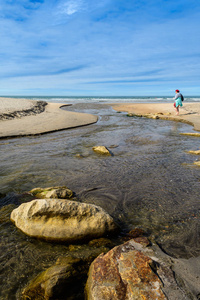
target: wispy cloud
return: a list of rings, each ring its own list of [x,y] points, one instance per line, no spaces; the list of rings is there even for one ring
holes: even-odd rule
[[[84,4],[82,0],[67,0],[69,1],[64,1],[64,2],[59,4],[57,13],[67,15],[72,15],[83,9],[84,6],[82,5]]]
[[[78,65],[76,66],[68,67],[64,69],[53,69],[55,70],[49,69],[42,69],[44,70],[39,69],[28,71],[30,70],[23,70],[5,74],[1,77],[0,78],[15,78],[19,77],[21,78],[25,77],[40,76],[48,76],[64,74],[70,73],[75,71],[79,71],[84,69],[88,67],[85,65]]]
[[[200,20],[200,3],[193,0],[162,1],[158,0],[117,0],[104,0],[96,2],[92,0],[69,0],[29,1],[25,0],[13,1],[0,0],[0,37],[1,41],[0,54],[0,93],[5,93],[5,89],[9,95],[11,90],[22,93],[23,89],[29,87],[31,91],[44,88],[45,93],[50,92],[57,89],[57,93],[71,92],[79,94],[83,93],[92,94],[96,93],[107,94],[123,93],[130,94],[132,85],[132,93],[139,93],[142,84],[147,87],[146,94],[150,88],[150,84],[155,91],[168,91],[172,84],[189,91],[192,83],[194,88],[199,87],[200,67],[199,55],[200,51],[200,41],[198,40]]]

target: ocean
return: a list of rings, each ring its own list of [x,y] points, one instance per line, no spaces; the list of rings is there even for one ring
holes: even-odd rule
[[[149,96],[151,97],[145,96],[139,96],[141,97],[136,96],[132,97],[128,96],[119,96],[121,97],[114,96],[110,97],[104,96],[94,96],[96,97],[88,96],[36,96],[7,96],[5,97],[16,98],[24,98],[34,100],[40,100],[48,102],[68,103],[72,104],[81,103],[125,103],[157,103],[169,102],[173,102],[173,99],[174,95],[170,96]],[[185,100],[183,101],[192,102],[200,102],[200,96],[184,96]]]

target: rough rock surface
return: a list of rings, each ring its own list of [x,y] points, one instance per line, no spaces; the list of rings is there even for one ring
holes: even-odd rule
[[[107,155],[111,155],[111,152],[104,146],[96,146],[92,148],[94,152],[96,152],[100,154]]]
[[[72,242],[82,240],[100,237],[108,233],[113,231],[117,228],[112,217],[101,208],[95,205],[60,199],[38,199],[30,202],[21,204],[18,208],[14,209],[11,214],[11,219],[19,229],[29,236],[35,237],[47,240],[62,241]]]
[[[56,187],[40,188],[36,188],[32,189],[29,193],[33,194],[36,198],[44,199],[45,198],[50,198],[67,199],[71,199],[73,196],[74,192],[65,186],[61,186],[63,187]]]
[[[200,155],[200,150],[192,150],[188,151],[188,153],[198,155]]]
[[[160,260],[152,249],[149,249],[134,239],[114,248],[104,255],[103,253],[94,260],[90,267],[89,274],[85,290],[86,294],[88,300],[108,300],[112,299],[119,300],[145,300],[149,299],[170,300],[189,299],[178,286],[171,268],[171,260],[168,265],[163,262],[163,258]]]
[[[128,299],[136,300],[151,299],[167,299],[161,289],[162,284],[160,280],[152,270],[153,262],[149,257],[144,255],[142,252],[135,250],[134,246],[129,242],[114,248],[105,255],[101,254],[91,265],[88,279],[86,287],[87,299],[91,300],[104,300],[113,299],[117,300]]]

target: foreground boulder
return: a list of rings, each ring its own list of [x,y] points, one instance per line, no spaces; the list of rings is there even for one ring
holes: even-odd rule
[[[131,241],[130,241],[122,245],[115,247],[106,254],[102,254],[94,260],[90,267],[86,288],[87,300],[108,300],[113,299],[117,300],[128,299],[134,300],[153,299],[165,300],[166,298],[161,288],[162,284],[159,278],[151,269],[154,268],[154,264],[151,258],[147,256],[142,252],[135,249]]]
[[[81,240],[86,240],[102,236],[117,229],[117,228],[112,217],[101,208],[95,205],[60,199],[38,199],[30,202],[21,204],[18,208],[14,209],[11,214],[11,219],[19,229],[29,236],[47,240],[58,241],[75,242]]]

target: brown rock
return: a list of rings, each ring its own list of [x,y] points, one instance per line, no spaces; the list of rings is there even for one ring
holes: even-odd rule
[[[143,229],[139,228],[136,228],[132,230],[127,233],[122,239],[122,241],[126,242],[127,241],[132,240],[130,239],[135,239],[143,236],[144,234],[145,236],[145,231]],[[149,242],[148,243],[149,245]]]
[[[140,228],[136,228],[132,230],[126,235],[132,238],[137,238],[135,237],[143,236],[145,233],[146,232],[142,229]]]
[[[138,237],[133,239],[135,242],[140,244],[144,247],[146,247],[150,245],[150,244],[149,240],[145,237]]]
[[[130,240],[129,242],[114,248],[104,255],[102,254],[94,260],[90,267],[88,280],[86,286],[87,300],[108,300],[112,299],[119,300],[137,300],[152,299],[167,300],[162,290],[162,284],[160,280],[152,270],[151,265],[153,265],[153,260],[139,251],[136,250]]]

